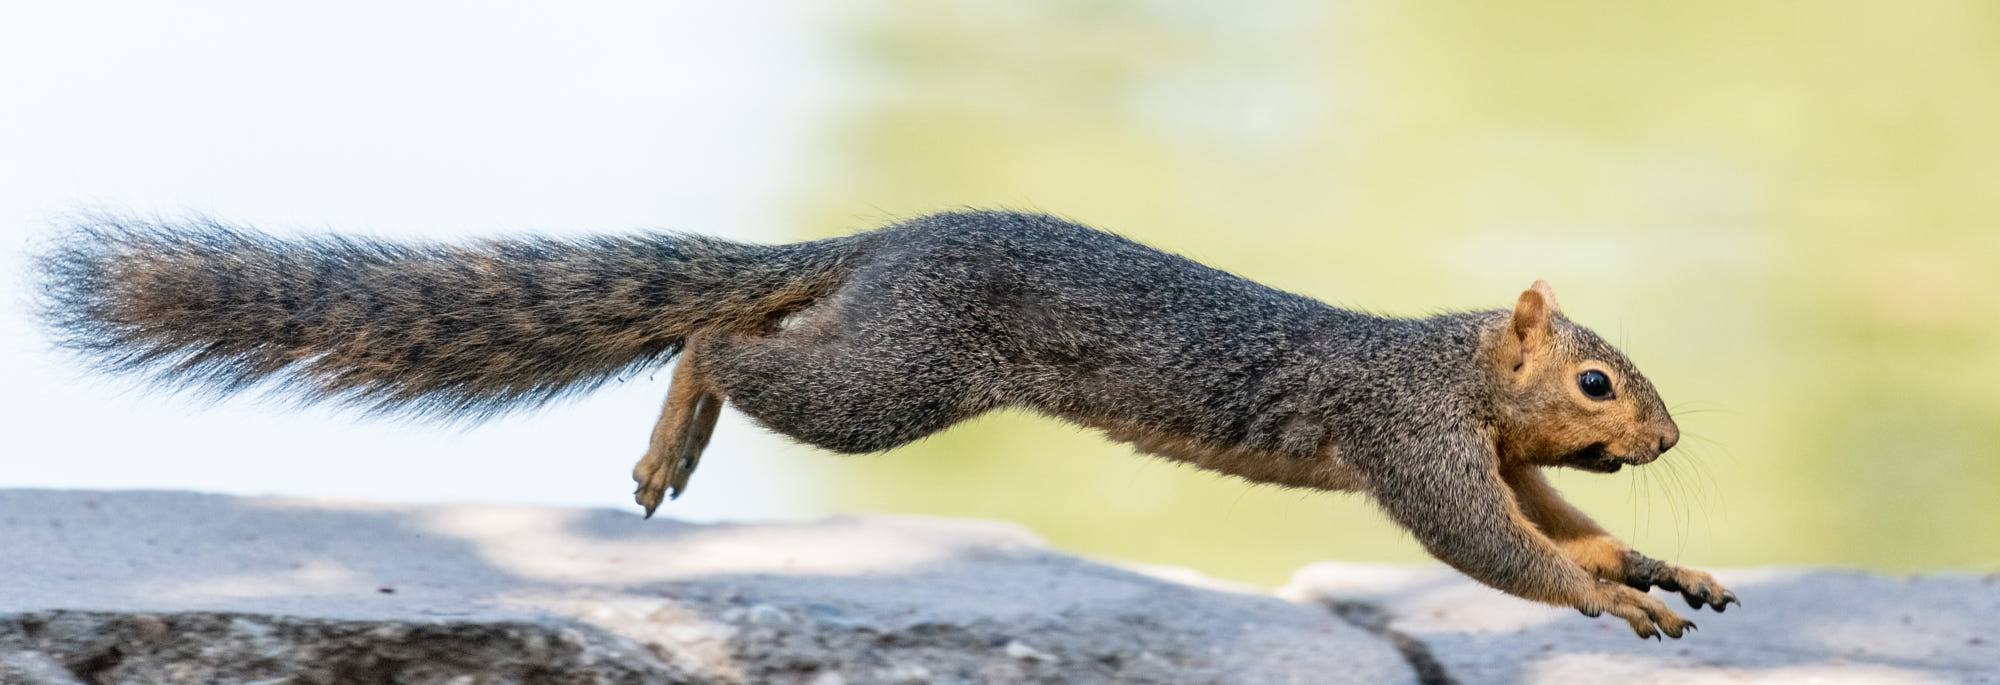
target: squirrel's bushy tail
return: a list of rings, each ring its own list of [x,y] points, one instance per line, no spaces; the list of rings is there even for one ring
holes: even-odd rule
[[[265,386],[296,399],[354,404],[375,411],[471,420],[594,388],[624,371],[663,363],[679,352],[689,335],[704,329],[759,326],[832,290],[842,276],[852,248],[845,239],[775,246],[750,245],[691,235],[658,233],[614,237],[493,239],[462,244],[404,243],[340,236],[281,238],[204,218],[159,222],[98,215],[72,221],[35,260],[42,287],[39,313],[61,342],[110,370],[144,372],[160,384],[218,394]]]

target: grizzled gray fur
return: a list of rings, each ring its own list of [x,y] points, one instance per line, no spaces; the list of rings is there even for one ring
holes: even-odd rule
[[[459,245],[396,243],[335,236],[280,238],[206,219],[159,223],[98,215],[75,221],[39,256],[44,318],[63,345],[110,371],[143,373],[156,382],[221,394],[260,387],[293,398],[448,419],[481,419],[510,408],[534,406],[682,356],[650,449],[633,472],[646,513],[684,489],[724,403],[784,435],[840,453],[889,450],[994,408],[1020,407],[1097,429],[1140,450],[1262,483],[1369,493],[1439,559],[1514,595],[1622,617],[1641,635],[1679,635],[1693,626],[1641,590],[1662,586],[1720,611],[1736,598],[1706,574],[1641,557],[1558,497],[1538,469],[1557,466],[1607,472],[1656,460],[1680,435],[1650,382],[1607,342],[1563,317],[1546,283],[1522,293],[1515,308],[1404,319],[1338,309],[1054,216],[1002,211],[960,211],[927,216],[843,238],[765,247],[671,232],[575,239],[493,239]]]

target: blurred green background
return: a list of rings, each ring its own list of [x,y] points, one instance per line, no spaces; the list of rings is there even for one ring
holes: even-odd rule
[[[1608,477],[1564,471],[1557,484],[1613,531],[1654,555],[1698,565],[1833,564],[1888,570],[1995,567],[2000,551],[2000,209],[2000,5],[1978,2],[1401,3],[1072,2],[1041,5],[963,1],[874,4],[838,24],[856,80],[828,162],[806,193],[800,238],[853,232],[899,217],[963,205],[1040,209],[1069,216],[1328,303],[1400,314],[1504,306],[1537,277],[1555,284],[1567,314],[1621,344],[1656,383],[1691,438],[1658,464]],[[1091,555],[1195,567],[1212,575],[1270,585],[1313,559],[1421,561],[1423,552],[1360,496],[1261,487],[1139,456],[1090,432],[1034,416],[995,414],[890,454],[854,458],[825,471],[838,509],[1002,518],[1025,523],[1062,548]]]

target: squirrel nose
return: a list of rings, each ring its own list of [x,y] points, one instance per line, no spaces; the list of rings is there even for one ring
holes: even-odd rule
[[[1665,432],[1659,439],[1659,452],[1664,453],[1673,448],[1678,442],[1680,436],[1677,425],[1670,422]]]

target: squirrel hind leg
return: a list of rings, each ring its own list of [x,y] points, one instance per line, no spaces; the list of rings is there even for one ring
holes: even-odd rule
[[[827,336],[782,332],[773,336],[717,338],[701,360],[730,405],[766,428],[798,441],[843,454],[880,452],[918,440],[991,408],[994,403],[974,393],[998,385],[991,372],[981,369],[967,354],[955,356],[926,348],[939,334],[919,332],[834,339]]]
[[[690,478],[713,432],[723,401],[706,375],[698,370],[691,350],[679,359],[671,381],[667,399],[652,434],[648,450],[634,467],[633,478],[637,484],[635,499],[645,510],[645,517],[649,519],[664,500],[676,498],[685,492]]]

